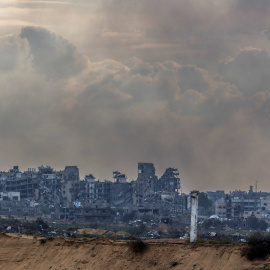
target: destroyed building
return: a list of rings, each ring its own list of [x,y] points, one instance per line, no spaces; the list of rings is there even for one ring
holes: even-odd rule
[[[38,184],[36,176],[35,171],[28,171],[23,173],[21,172],[20,171],[18,166],[15,166],[7,172],[1,172],[0,174],[1,186],[0,184],[1,190],[1,191],[6,192],[10,192],[12,191],[16,192],[20,192],[20,198],[23,199],[28,198],[35,197],[35,193],[38,187]]]
[[[113,178],[115,183],[125,183],[127,182],[127,178],[125,174],[123,174],[118,171],[114,171],[113,174]]]
[[[155,194],[155,193],[158,189],[158,179],[156,175],[155,174],[155,168],[153,163],[138,163],[138,176],[136,181],[134,181],[133,186],[133,204],[139,206],[143,205],[143,202],[148,198]]]
[[[87,175],[86,175],[84,180],[82,182],[81,180],[80,191],[80,196],[83,201],[88,204],[90,204],[94,203],[95,197],[95,177],[91,174]]]
[[[132,200],[133,190],[132,183],[127,182],[127,178],[125,174],[123,174],[118,171],[114,171],[113,173],[113,177],[114,181],[112,184],[111,189],[111,206],[116,207],[125,207],[131,206],[133,202]]]
[[[0,201],[9,201],[7,200],[14,201],[20,201],[20,192],[17,192],[11,191],[9,192],[0,192]]]
[[[136,182],[135,180],[133,186],[134,190],[134,194],[133,201],[135,205],[143,205],[147,201],[160,197],[168,198],[170,197],[175,198],[175,195],[178,194],[180,187],[180,182],[179,173],[177,169],[173,168],[167,168],[165,172],[159,180],[155,173],[155,168],[153,163],[138,163],[138,177]]]
[[[77,166],[66,166],[64,170],[59,172],[58,173],[58,178],[60,179],[61,185],[61,198],[62,204],[66,206],[66,207],[70,207],[74,204],[72,203],[80,198],[78,196],[80,188],[79,170]]]
[[[126,175],[116,171],[112,173],[113,175],[114,182],[108,181],[109,180],[101,181],[97,180],[92,174],[87,175],[83,181],[82,181],[80,193],[82,194],[81,198],[83,198],[83,202],[87,205],[95,204],[98,205],[123,206],[128,204],[132,204],[132,184],[126,181]]]
[[[54,202],[60,204],[60,193],[61,185],[59,181],[57,173],[49,166],[44,167],[42,165],[38,167],[39,188],[38,197],[39,202],[40,201],[47,202]]]
[[[161,178],[158,178],[155,173],[155,168],[153,163],[138,163],[138,176],[137,180],[133,182],[133,210],[137,211],[140,214],[144,215],[161,216],[172,215],[177,216],[183,212],[183,201],[179,195],[180,183],[179,173],[177,169],[173,168],[168,168],[162,176]]]
[[[159,190],[162,191],[170,193],[178,193],[178,192],[180,188],[180,181],[178,169],[172,168],[167,168],[165,172],[159,180]]]

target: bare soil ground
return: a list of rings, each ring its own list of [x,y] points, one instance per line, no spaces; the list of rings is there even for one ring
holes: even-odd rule
[[[0,269],[11,270],[21,270],[25,269],[42,270],[54,269],[69,270],[89,269],[98,270],[126,269],[133,270],[153,269],[160,270],[171,269],[180,270],[233,270],[270,269],[270,260],[259,260],[251,262],[241,255],[241,250],[245,244],[225,245],[204,245],[184,243],[179,240],[163,240],[149,243],[147,250],[143,253],[134,253],[125,242],[115,242],[104,238],[92,239],[83,242],[67,240],[63,238],[59,238],[43,241],[37,238],[15,234],[6,235],[0,234]]]

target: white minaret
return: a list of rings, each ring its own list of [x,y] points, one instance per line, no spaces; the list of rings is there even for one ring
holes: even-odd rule
[[[192,191],[191,192],[191,217],[190,234],[190,242],[196,242],[197,238],[197,225],[198,207],[198,197],[199,191],[194,190]]]

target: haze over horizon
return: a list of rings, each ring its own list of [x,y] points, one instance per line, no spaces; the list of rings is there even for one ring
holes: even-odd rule
[[[137,178],[137,162],[153,162],[158,176],[162,175],[167,167],[175,167],[179,169],[183,189],[186,193],[192,189],[205,190],[246,190],[258,180],[258,190],[270,191],[270,27],[270,1],[236,0],[191,0],[187,1],[171,0],[68,0],[62,1],[2,0],[0,4],[0,131],[0,170],[7,170],[15,164],[24,169],[46,164],[60,170],[67,165],[77,165],[82,175],[92,173],[98,180],[111,179],[114,169],[127,174],[129,180]]]

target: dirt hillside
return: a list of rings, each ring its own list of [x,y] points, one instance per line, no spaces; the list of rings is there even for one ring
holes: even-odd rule
[[[115,242],[102,238],[89,240],[85,242],[69,241],[62,238],[56,238],[52,240],[42,241],[38,238],[26,237],[18,235],[0,235],[0,269],[11,270],[17,270],[30,269],[37,270],[59,269],[63,270],[84,269],[102,270],[111,269],[115,269],[119,270],[124,269],[135,270],[150,269],[163,270],[167,269],[184,270],[217,270],[222,269],[226,270],[255,269],[270,269],[270,260],[249,262],[241,254],[242,245],[210,245],[206,246],[181,243],[175,244],[176,240],[169,244],[159,243],[149,243],[146,251],[142,254],[136,254],[124,243]]]

